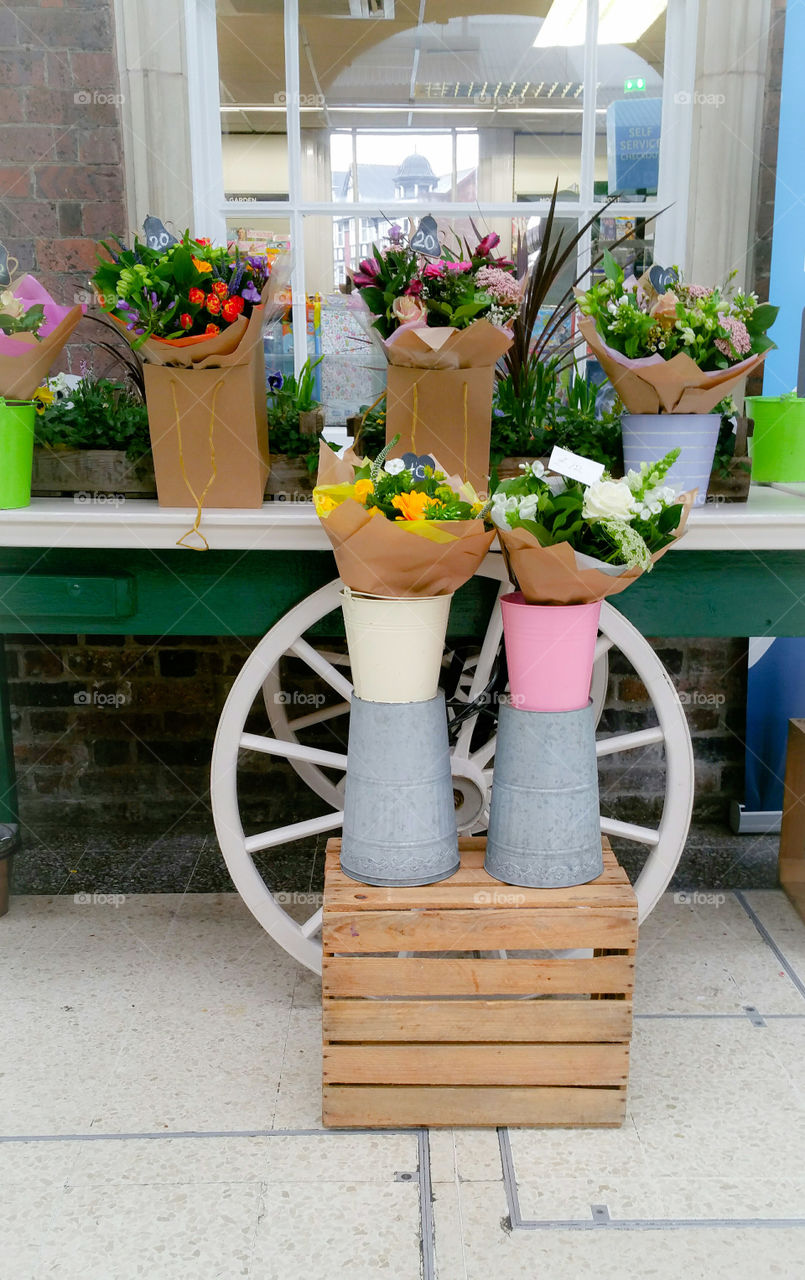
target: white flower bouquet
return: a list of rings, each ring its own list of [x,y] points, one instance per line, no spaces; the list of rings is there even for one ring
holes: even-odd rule
[[[556,604],[590,603],[621,591],[655,563],[684,529],[692,495],[679,496],[664,480],[680,451],[673,450],[658,462],[627,473],[623,479],[614,479],[606,472],[591,485],[549,473],[539,460],[522,469],[524,474],[502,483],[491,498],[490,518],[496,526],[511,574],[527,603]]]

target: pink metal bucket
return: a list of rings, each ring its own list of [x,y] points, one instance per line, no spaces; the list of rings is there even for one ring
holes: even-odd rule
[[[518,708],[531,711],[554,712],[579,710],[586,706],[589,698],[601,603],[562,605],[528,604],[519,591],[502,597],[503,625],[512,704]]]

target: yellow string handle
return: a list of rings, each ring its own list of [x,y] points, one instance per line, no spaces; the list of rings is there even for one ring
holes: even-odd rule
[[[200,525],[204,500],[217,475],[217,465],[214,444],[214,429],[216,402],[219,391],[223,384],[223,377],[215,385],[213,389],[208,439],[210,452],[211,468],[210,478],[200,496],[194,491],[187,474],[184,458],[180,418],[176,393],[176,381],[171,379],[171,389],[177,429],[180,465],[184,481],[196,505],[196,515],[193,527],[189,530],[177,541],[176,545],[198,551],[209,550],[209,545],[205,536],[200,529]],[[201,547],[190,544],[185,541],[191,534],[196,534],[204,545]]]
[[[416,442],[416,431],[418,412],[418,384],[414,381],[413,388],[413,415],[411,431],[411,448],[413,453],[417,455]]]
[[[468,385],[466,380],[463,387],[463,479],[466,484],[468,477]]]

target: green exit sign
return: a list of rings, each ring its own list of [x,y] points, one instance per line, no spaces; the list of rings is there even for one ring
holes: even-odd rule
[[[624,81],[624,92],[628,93],[632,92],[645,91],[646,87],[646,82],[644,78],[640,77],[641,78],[629,78]]]

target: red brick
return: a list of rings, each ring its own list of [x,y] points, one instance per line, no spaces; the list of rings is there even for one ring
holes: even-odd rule
[[[20,272],[37,272],[37,265],[33,242],[29,239],[17,239],[7,238],[5,242],[8,253],[18,261]]]
[[[73,83],[93,89],[98,88],[118,88],[118,68],[112,52],[89,52],[83,51],[71,51],[70,57]]]
[[[75,48],[86,50],[109,49],[113,41],[109,9],[104,5],[97,6],[94,12],[79,13],[73,10],[57,9],[24,9],[19,13],[20,25],[27,29],[21,38],[54,50],[61,50]]]
[[[25,122],[25,101],[21,91],[3,87],[0,91],[0,118],[5,124]]]
[[[95,248],[92,242],[84,239],[72,238],[48,241],[36,240],[37,258],[41,263],[58,272],[67,272],[80,271],[93,272],[96,264]]]
[[[29,164],[35,164],[44,158],[48,158],[53,146],[53,128],[36,125],[8,125],[3,128],[2,137],[3,159],[7,162],[23,161]]]
[[[15,201],[7,207],[4,223],[10,235],[20,238],[54,235],[59,233],[59,221],[56,206],[48,201],[27,200],[29,201]]]
[[[0,167],[0,195],[3,199],[18,198],[23,199],[29,197],[32,193],[32,171],[22,167]]]
[[[116,202],[87,203],[83,206],[82,219],[82,229],[85,236],[99,238],[114,234],[124,237],[127,231],[127,210],[121,201]]]
[[[0,11],[0,48],[5,49],[13,49],[17,47],[18,43],[18,26],[17,19],[9,7],[4,6]]]
[[[39,50],[29,50],[14,48],[13,51],[7,51],[0,52],[0,84],[7,85],[24,85],[28,84],[43,85],[45,81],[45,63],[44,54]]]
[[[639,679],[627,677],[620,679],[618,689],[619,697],[622,702],[631,702],[648,703],[648,695],[645,686]]]
[[[76,165],[57,165],[49,164],[38,169],[36,175],[36,184],[37,192],[40,197],[52,199],[95,200],[113,200],[120,197],[122,186],[122,176],[119,170],[92,168]]]
[[[56,127],[55,138],[51,160],[74,162],[78,160],[75,125],[64,127]]]
[[[57,89],[70,89],[73,83],[73,79],[68,52],[48,52],[45,56],[45,78],[48,86]]]
[[[58,206],[59,233],[64,237],[78,236],[82,234],[82,205],[77,202],[60,202]]]
[[[78,148],[78,158],[81,164],[119,164],[121,157],[121,148],[119,127],[110,128],[100,127],[90,131],[79,130],[77,134]]]

